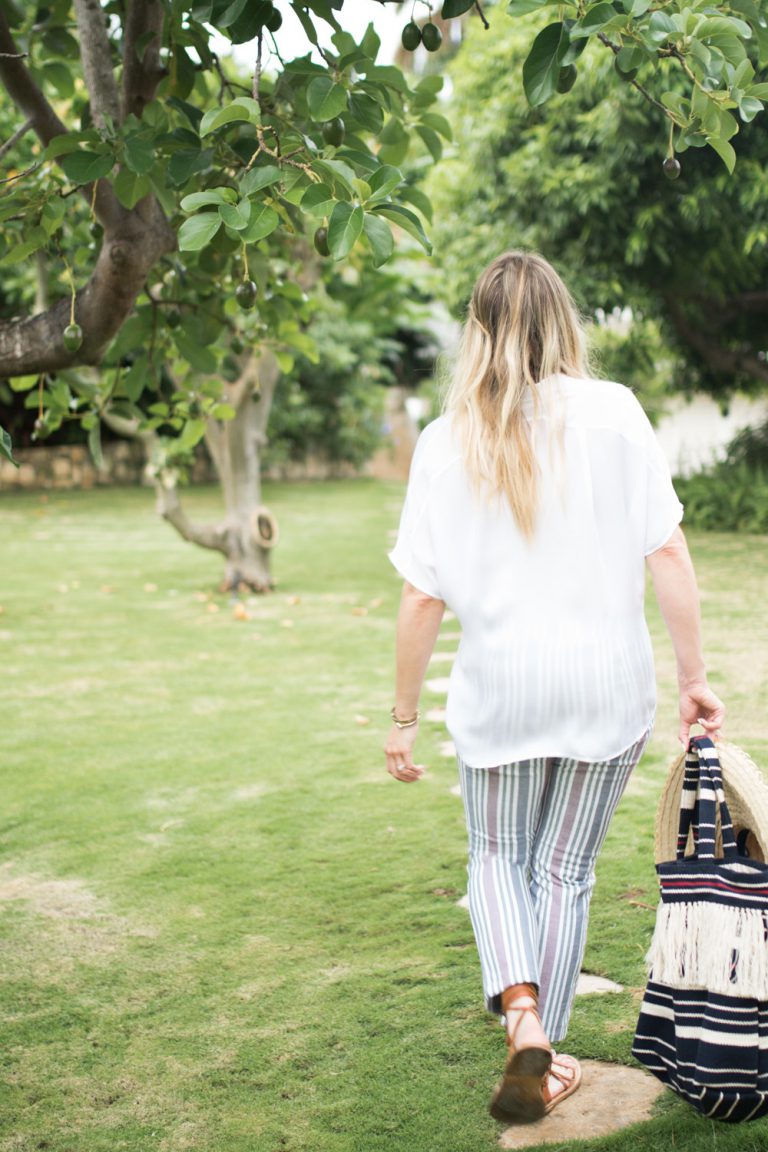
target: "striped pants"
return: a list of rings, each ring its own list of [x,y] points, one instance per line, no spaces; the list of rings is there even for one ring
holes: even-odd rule
[[[553,1044],[565,1037],[586,941],[589,904],[595,880],[594,865],[616,806],[650,736],[650,728],[636,743],[611,760],[592,762],[563,758],[539,758],[478,770],[458,761],[469,838],[468,891],[470,913],[480,957],[486,1005],[491,1012],[501,1013],[500,992],[512,984],[530,982],[539,985],[539,1006],[545,1030]]]

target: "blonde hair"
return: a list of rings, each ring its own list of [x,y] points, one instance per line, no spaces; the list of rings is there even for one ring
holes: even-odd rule
[[[507,498],[519,528],[527,538],[533,535],[536,515],[538,467],[522,410],[522,402],[532,385],[558,373],[581,377],[590,376],[584,330],[569,291],[550,263],[536,253],[514,250],[500,255],[485,270],[475,283],[452,377],[444,402],[444,411],[450,414],[462,442],[467,470],[474,487],[487,487]]]

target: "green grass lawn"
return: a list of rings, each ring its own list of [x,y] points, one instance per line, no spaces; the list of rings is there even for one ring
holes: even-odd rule
[[[381,751],[392,697],[393,625],[400,585],[384,555],[403,498],[401,487],[363,481],[271,487],[266,494],[282,525],[274,595],[248,603],[250,620],[233,619],[231,601],[217,593],[219,557],[184,544],[153,513],[151,493],[140,490],[0,496],[1,789],[0,930],[2,934],[1,1152],[380,1152],[486,1152],[501,1132],[487,1114],[487,1101],[503,1059],[503,1032],[482,1008],[479,968],[468,916],[455,902],[465,891],[465,836],[454,763],[440,755],[441,725],[425,723],[418,751],[430,772],[418,786],[398,786],[384,771]],[[656,609],[651,611],[661,694],[656,734],[614,821],[600,864],[585,967],[627,985],[625,993],[577,999],[567,1046],[575,1055],[628,1063],[655,901],[652,853],[654,808],[666,767],[676,750],[674,665]],[[765,764],[768,751],[765,631],[767,539],[692,535],[691,543],[702,587],[711,678],[729,706],[728,734]],[[768,1150],[768,1121],[736,1129],[704,1121],[669,1094],[650,1123],[608,1139],[569,1145],[582,1151]],[[188,503],[200,517],[217,513],[216,492],[195,489]]]

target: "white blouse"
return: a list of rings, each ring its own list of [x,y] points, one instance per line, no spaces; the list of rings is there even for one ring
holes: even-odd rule
[[[488,767],[534,757],[572,757],[596,762],[623,752],[653,723],[657,701],[652,648],[644,615],[645,557],[669,541],[684,512],[673,488],[669,468],[646,414],[630,389],[614,382],[558,376],[542,382],[523,401],[540,470],[538,514],[533,540],[524,539],[504,498],[479,494],[470,486],[449,417],[440,417],[423,430],[415,450],[397,542],[389,557],[400,574],[420,591],[444,601],[459,619],[463,635],[451,674],[447,705],[447,725],[460,758],[471,767]]]

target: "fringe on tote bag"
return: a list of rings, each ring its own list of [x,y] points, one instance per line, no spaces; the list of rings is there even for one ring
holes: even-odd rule
[[[752,1120],[768,1113],[768,866],[739,855],[724,794],[719,760],[714,742],[706,736],[691,739],[686,756],[681,799],[676,859],[656,865],[661,890],[653,941],[646,957],[649,975],[632,1048],[635,1058],[706,1117],[731,1122]],[[715,857],[718,812],[724,856]],[[691,832],[694,855],[684,856]]]

